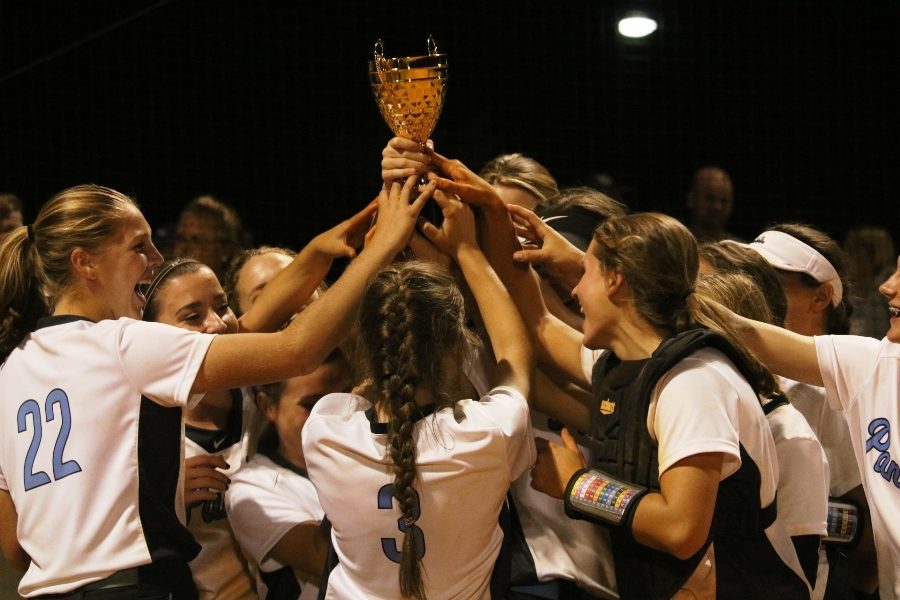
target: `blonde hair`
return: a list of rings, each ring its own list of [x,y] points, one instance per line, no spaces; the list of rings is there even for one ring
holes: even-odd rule
[[[4,360],[25,336],[35,328],[37,319],[51,312],[63,291],[72,283],[71,254],[74,249],[81,248],[90,252],[97,252],[118,233],[123,221],[138,206],[133,199],[113,189],[96,185],[81,185],[59,192],[43,206],[33,224],[21,227],[9,234],[0,247],[0,344],[0,357]]]
[[[538,208],[545,209],[554,206],[560,193],[557,182],[548,170],[536,160],[520,153],[512,153],[498,156],[487,163],[478,174],[489,183],[493,185],[503,185],[520,188],[535,197]]]

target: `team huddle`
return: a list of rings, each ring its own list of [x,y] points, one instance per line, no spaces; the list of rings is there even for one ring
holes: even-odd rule
[[[546,170],[521,155],[498,157],[478,173],[415,142],[394,137],[382,152],[382,184],[378,198],[298,251],[263,246],[228,257],[203,254],[183,233],[177,258],[164,259],[134,199],[96,184],[68,188],[46,202],[32,224],[16,226],[0,243],[0,436],[0,548],[9,564],[24,572],[18,592],[27,598],[391,599],[900,598],[900,472],[891,443],[900,405],[900,267],[878,288],[890,312],[881,339],[848,334],[852,290],[840,246],[813,226],[774,224],[750,242],[707,240],[667,214],[634,212],[600,192],[584,188],[559,191]],[[336,259],[347,259],[346,269],[329,285],[325,280]],[[725,184],[718,172],[698,174],[709,190]]]

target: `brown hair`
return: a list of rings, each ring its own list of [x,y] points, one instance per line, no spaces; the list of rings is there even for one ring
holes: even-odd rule
[[[546,168],[536,160],[519,153],[499,155],[484,165],[479,174],[484,180],[493,185],[503,185],[520,188],[536,197],[538,208],[548,208],[554,205],[559,195],[559,189],[556,180]]]
[[[0,247],[0,359],[4,360],[25,336],[35,328],[37,319],[51,313],[62,292],[72,283],[71,254],[76,247],[95,253],[118,233],[123,221],[131,210],[137,207],[133,199],[112,189],[95,185],[80,185],[62,191],[49,200],[41,209],[32,225],[19,227],[8,235]]]
[[[850,317],[853,312],[853,306],[851,298],[854,290],[848,274],[846,257],[837,242],[822,231],[806,224],[796,223],[781,223],[768,228],[772,231],[778,231],[789,235],[811,247],[822,255],[834,268],[837,273],[843,287],[843,296],[841,302],[836,306],[829,304],[826,317],[826,328],[828,333],[841,335],[849,333],[850,327]],[[822,284],[806,273],[798,273],[801,282],[808,287],[815,288]]]
[[[414,524],[418,517],[415,511],[416,450],[413,431],[418,410],[414,395],[421,388],[431,391],[439,407],[456,406],[452,394],[459,383],[458,373],[447,373],[448,357],[457,356],[457,365],[461,366],[472,337],[466,326],[463,295],[450,275],[439,266],[413,261],[391,266],[375,276],[365,292],[359,312],[359,331],[370,387],[378,405],[390,415],[388,427],[388,447],[394,474],[394,493],[408,529],[402,546],[399,577],[402,596],[423,599],[425,595],[420,562],[424,548],[419,548]]]
[[[702,327],[723,335],[745,359],[749,369],[750,385],[767,397],[778,388],[772,373],[739,343],[737,336],[722,317],[708,298],[694,292],[699,270],[699,253],[696,239],[684,225],[672,217],[658,213],[636,213],[609,219],[598,228],[594,235],[595,254],[604,270],[616,269],[621,272],[630,289],[635,311],[663,337],[669,337],[687,330]]]
[[[718,272],[727,273],[739,273],[747,276],[758,286],[764,296],[771,314],[770,322],[780,327],[783,326],[787,311],[787,299],[781,282],[775,270],[761,254],[743,244],[729,240],[704,244],[700,249],[701,257],[710,263]]]
[[[154,276],[146,291],[146,300],[142,320],[154,322],[158,320],[159,306],[159,295],[169,282],[183,275],[197,272],[208,267],[196,260],[187,258],[177,258],[166,261],[156,269]]]
[[[737,271],[727,272],[722,271],[713,273],[701,274],[696,286],[696,292],[706,296],[722,304],[735,313],[750,319],[768,323],[772,323],[772,313],[764,295],[757,283],[750,277]]]

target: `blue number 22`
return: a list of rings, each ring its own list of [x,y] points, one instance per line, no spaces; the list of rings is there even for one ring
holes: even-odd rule
[[[414,536],[418,550],[416,559],[421,560],[425,553],[425,541],[423,531],[415,524],[407,526],[402,516],[397,521],[399,530],[405,534]],[[384,554],[392,561],[399,564],[401,560],[401,553],[398,549],[396,539],[392,538],[381,538],[381,544]],[[394,496],[394,484],[387,484],[380,488],[378,495],[378,508],[388,510],[392,509],[392,500]],[[419,494],[413,489],[414,503],[411,516],[417,520],[420,515]]]
[[[61,419],[60,429],[54,446],[52,467],[54,480],[58,480],[70,475],[82,471],[80,466],[76,460],[63,461],[63,454],[71,429],[71,415],[68,398],[64,391],[57,388],[50,392],[46,399],[44,409],[47,423],[54,421],[56,414],[53,407],[58,405]],[[35,400],[29,399],[19,407],[17,415],[18,433],[27,431],[26,417],[30,414],[34,433],[26,455],[24,466],[24,490],[27,491],[52,482],[46,471],[34,471],[34,464],[42,438],[42,423],[40,406]]]

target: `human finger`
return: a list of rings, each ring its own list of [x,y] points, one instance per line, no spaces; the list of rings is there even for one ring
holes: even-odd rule
[[[563,427],[560,434],[565,447],[569,450],[578,454],[583,468],[587,465],[580,447],[574,437],[565,426]]]

